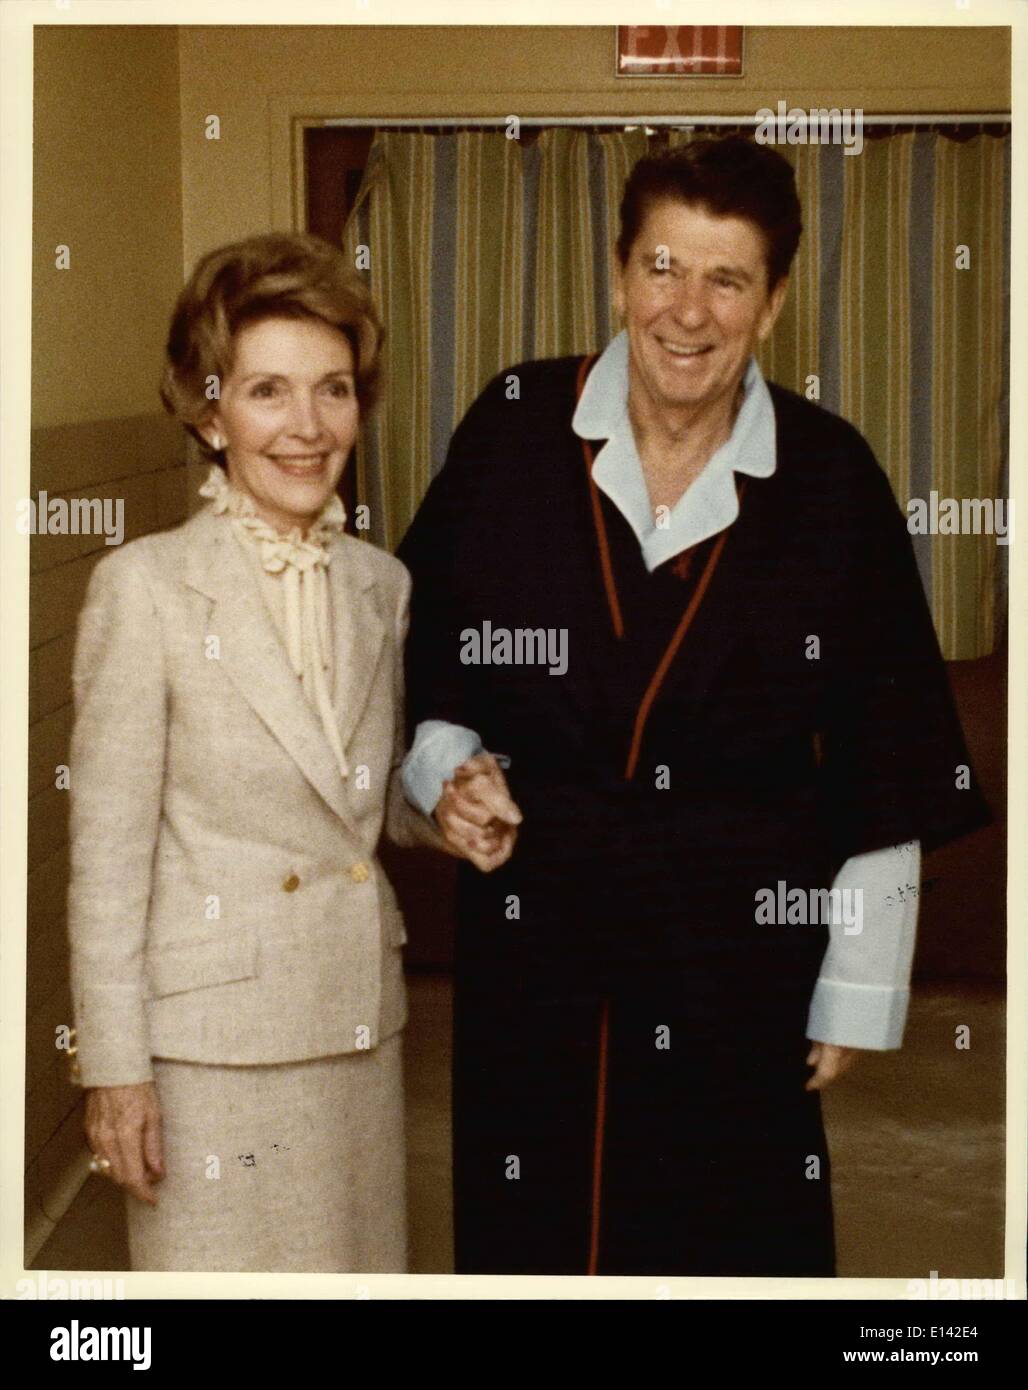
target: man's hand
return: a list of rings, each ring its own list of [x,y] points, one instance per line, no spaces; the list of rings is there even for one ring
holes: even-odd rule
[[[85,1127],[87,1140],[96,1158],[109,1160],[110,1167],[105,1170],[107,1176],[141,1200],[154,1206],[158,1203],[153,1185],[164,1176],[160,1113],[155,1088],[152,1082],[130,1085],[91,1088],[86,1094]]]
[[[512,854],[522,814],[510,796],[505,777],[497,762],[490,754],[482,753],[468,760],[457,768],[452,779],[444,783],[443,792],[433,814],[442,832],[446,846],[452,854],[469,859],[481,872],[490,872],[504,864]]]
[[[846,1072],[856,1061],[861,1049],[836,1045],[822,1042],[814,1042],[806,1059],[807,1064],[816,1067],[815,1071],[805,1084],[805,1090],[822,1090]]]

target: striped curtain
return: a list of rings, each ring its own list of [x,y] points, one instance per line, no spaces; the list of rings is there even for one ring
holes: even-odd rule
[[[358,443],[358,498],[371,509],[371,538],[390,549],[398,544],[445,452],[452,430],[490,376],[520,360],[600,350],[619,328],[609,276],[622,186],[633,164],[657,144],[645,130],[598,132],[563,127],[545,130],[531,143],[493,132],[377,133],[356,205],[344,231],[344,247],[367,272],[388,333],[383,399]],[[865,434],[892,483],[897,498],[1003,498],[1007,487],[1009,136],[978,134],[961,141],[924,129],[865,138],[862,154],[848,157],[839,145],[779,146],[795,167],[805,226],[785,307],[758,360],[766,376],[845,416]],[[992,535],[914,535],[915,552],[947,659],[987,655],[1002,634],[1007,551]],[[670,132],[672,147],[706,132]]]

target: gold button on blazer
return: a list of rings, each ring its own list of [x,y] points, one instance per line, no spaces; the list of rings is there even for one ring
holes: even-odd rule
[[[336,708],[341,739],[351,765],[366,764],[371,785],[357,793],[341,775],[321,724],[302,691],[259,593],[256,576],[228,522],[207,507],[180,527],[126,544],[98,562],[79,623],[73,679],[77,712],[71,751],[71,875],[69,923],[79,1068],[85,1086],[127,1084],[150,1079],[152,1056],[219,1064],[275,1063],[355,1051],[367,1028],[373,1044],[402,1028],[407,1016],[400,947],[407,937],[394,894],[375,856],[381,832],[401,844],[441,843],[433,825],[405,800],[398,775],[403,753],[402,662],[410,584],[405,567],[383,551],[344,535],[333,540],[328,570],[334,628]]]

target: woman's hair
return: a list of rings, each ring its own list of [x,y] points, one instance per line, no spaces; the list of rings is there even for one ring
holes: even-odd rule
[[[615,249],[622,266],[626,265],[632,246],[653,203],[666,199],[702,208],[712,216],[745,218],[759,229],[765,241],[769,291],[788,274],[802,231],[802,217],[792,166],[781,154],[744,136],[698,139],[674,151],[638,160],[625,184],[620,210],[620,230]]]
[[[314,235],[273,233],[256,236],[213,250],[198,261],[175,306],[169,329],[160,395],[166,409],[185,426],[209,459],[225,467],[224,450],[213,450],[198,431],[217,403],[210,393],[210,378],[217,377],[219,386],[232,368],[235,336],[243,327],[272,317],[316,319],[344,333],[354,353],[355,393],[362,416],[372,407],[377,396],[383,329],[365,282],[349,266],[342,251]]]

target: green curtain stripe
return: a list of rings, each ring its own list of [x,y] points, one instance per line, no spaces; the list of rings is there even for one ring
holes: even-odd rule
[[[657,144],[643,129],[600,133],[562,127],[543,130],[530,146],[497,132],[377,133],[342,244],[352,257],[361,241],[370,248],[370,284],[388,329],[381,406],[363,428],[357,451],[357,495],[372,506],[372,539],[394,549],[441,462],[440,445],[490,377],[521,360],[599,350],[620,327],[613,301],[613,255],[622,187],[634,163]],[[783,146],[780,151],[793,165],[804,213],[804,231],[779,324],[757,354],[767,377],[837,409],[867,436],[903,507],[910,496],[996,498],[1002,482],[1006,421],[1004,386],[1007,302],[1004,260],[1009,138],[980,135],[959,142],[932,132],[901,132],[866,140],[860,156],[842,157],[837,147]],[[991,651],[999,624],[995,536],[935,536],[916,541],[944,654],[952,660]],[[679,148],[703,132],[673,131],[668,144]],[[957,267],[957,246],[969,248],[969,269]],[[814,376],[821,392],[807,392]]]
[[[935,216],[939,227],[933,267],[937,306],[933,339],[937,365],[933,393],[934,485],[942,497],[996,498],[998,492],[1002,454],[997,417],[1002,383],[1001,348],[1004,316],[1001,215],[1004,177],[1002,143],[984,135],[961,143],[937,139]],[[991,648],[996,624],[994,596],[997,555],[994,537],[933,536],[933,607],[949,653],[965,659]]]
[[[842,412],[865,434],[892,483],[898,499],[909,495],[909,433],[904,423],[909,419],[909,278],[906,251],[909,233],[909,137],[901,136],[896,140],[867,141],[861,156],[847,159],[844,169],[844,268],[841,286]]]

